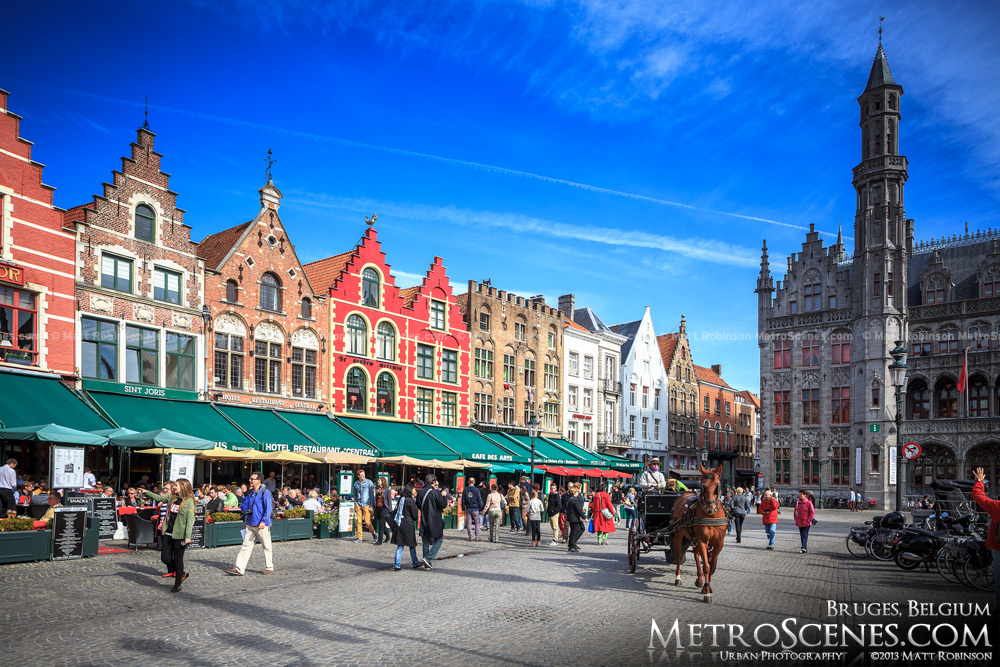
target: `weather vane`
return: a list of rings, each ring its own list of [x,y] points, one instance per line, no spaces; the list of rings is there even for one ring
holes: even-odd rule
[[[143,128],[149,130],[148,119],[148,95],[145,98],[145,104],[144,121]]]
[[[370,219],[366,216],[365,221],[368,226],[372,226],[375,222],[377,219],[377,213],[373,213],[373,214]]]
[[[272,151],[269,147],[267,159],[268,165],[266,171],[266,175],[268,183],[270,183],[272,179],[272,165],[277,162],[272,157]]]
[[[884,21],[885,17],[880,17],[879,22],[879,43],[881,46],[882,38],[882,22]]]

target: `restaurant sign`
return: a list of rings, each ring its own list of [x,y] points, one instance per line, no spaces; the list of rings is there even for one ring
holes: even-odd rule
[[[110,382],[95,380],[83,380],[83,388],[88,391],[97,391],[146,397],[182,400],[198,400],[198,391],[183,390],[136,384]]]
[[[498,454],[491,454],[472,452],[462,452],[462,458],[470,460],[495,461],[498,462],[513,462],[514,458],[512,455]]]
[[[24,270],[16,265],[0,262],[0,281],[17,284],[18,285],[23,286],[25,282]]]

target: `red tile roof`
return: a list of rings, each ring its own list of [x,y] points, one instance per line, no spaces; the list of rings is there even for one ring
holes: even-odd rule
[[[206,268],[217,270],[225,258],[239,240],[247,228],[253,221],[251,220],[208,236],[198,244],[198,254],[206,261]]]
[[[586,328],[578,324],[564,315],[563,318],[564,326],[575,329],[580,331],[589,332]]]
[[[405,307],[412,307],[412,305],[415,301],[418,295],[420,287],[417,286],[401,289],[399,292],[399,296],[402,300]]]
[[[658,336],[657,340],[664,368],[669,369],[675,351],[676,345],[680,335],[679,333],[671,333]]]
[[[729,386],[721,377],[710,368],[703,367],[698,365],[694,365],[698,381],[719,385],[728,388]]]
[[[309,263],[302,266],[311,285],[321,293],[325,293],[339,277],[356,251],[352,250],[327,258]]]
[[[741,397],[742,396],[757,409],[761,408],[761,403],[759,398],[753,393],[748,390],[744,390],[740,392]]]

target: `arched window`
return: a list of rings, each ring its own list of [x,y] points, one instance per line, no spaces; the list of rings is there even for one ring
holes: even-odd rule
[[[310,298],[303,298],[301,305],[301,317],[307,319],[312,319],[312,304]]]
[[[395,415],[395,381],[392,375],[386,372],[382,372],[378,377],[377,382],[377,395],[376,410],[377,414],[391,416]]]
[[[377,325],[377,346],[378,358],[382,360],[395,361],[396,347],[395,330],[391,324],[383,321]]]
[[[896,135],[895,128],[895,123],[892,119],[888,121],[887,138],[887,152],[890,154],[896,153],[894,143]]]
[[[877,408],[881,406],[880,385],[879,381],[876,379],[872,381],[871,390],[871,408]]]
[[[281,308],[280,282],[274,274],[270,273],[266,273],[261,277],[260,300],[260,308],[267,311],[280,312]]]
[[[989,416],[989,388],[985,378],[979,375],[971,377],[969,384],[969,397],[968,408],[970,417],[985,417]]]
[[[957,418],[958,414],[958,392],[954,382],[950,379],[942,379],[937,384],[935,388],[935,393],[937,401],[937,409],[936,414],[937,418]]]
[[[895,109],[895,95],[891,93],[888,97],[888,109],[893,110]]]
[[[930,393],[926,383],[922,380],[914,380],[909,385],[907,392],[907,396],[909,397],[910,411],[909,419],[930,419]]]
[[[725,439],[725,444],[728,450],[731,443],[731,428],[729,424],[726,424]]]
[[[140,204],[135,208],[135,238],[144,241],[153,242],[155,233],[155,214],[152,208],[148,206]]]
[[[985,350],[989,348],[990,338],[990,325],[983,323],[973,325],[969,329],[969,341],[968,346],[972,351],[981,350]]]
[[[346,387],[347,395],[346,410],[350,412],[367,412],[367,375],[362,369],[355,367],[348,372],[346,379]]]
[[[706,421],[703,428],[704,434],[704,447],[707,449],[709,446],[711,428],[710,423]]]
[[[226,301],[230,303],[238,303],[238,293],[239,289],[238,284],[235,280],[229,279],[226,284]]]
[[[361,316],[355,314],[348,317],[346,323],[347,336],[346,347],[348,353],[361,356],[367,356],[367,326],[364,320]]]
[[[379,308],[380,298],[380,274],[374,269],[368,266],[362,273],[362,304],[368,307]]]

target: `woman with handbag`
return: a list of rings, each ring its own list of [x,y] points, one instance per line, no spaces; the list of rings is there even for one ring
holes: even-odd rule
[[[172,495],[158,495],[144,490],[145,494],[155,500],[167,503],[168,507],[167,515],[163,532],[170,545],[171,562],[166,566],[174,572],[175,582],[170,591],[174,593],[181,591],[181,583],[189,577],[184,569],[183,558],[186,547],[191,541],[191,536],[194,523],[195,507],[195,496],[190,482],[186,479],[181,478],[174,482],[174,490]]]
[[[614,510],[613,504],[605,483],[601,483],[593,497],[592,506],[594,529],[597,535],[599,545],[607,544],[608,534],[615,531]]]
[[[757,507],[757,511],[762,515],[762,522],[768,541],[767,550],[774,550],[776,528],[779,511],[779,505],[777,499],[772,496],[772,491],[767,489]]]
[[[800,553],[807,553],[809,528],[815,523],[815,509],[811,499],[811,495],[804,489],[799,489],[799,498],[797,502],[793,513],[794,521],[800,532],[801,545],[801,549]]]

